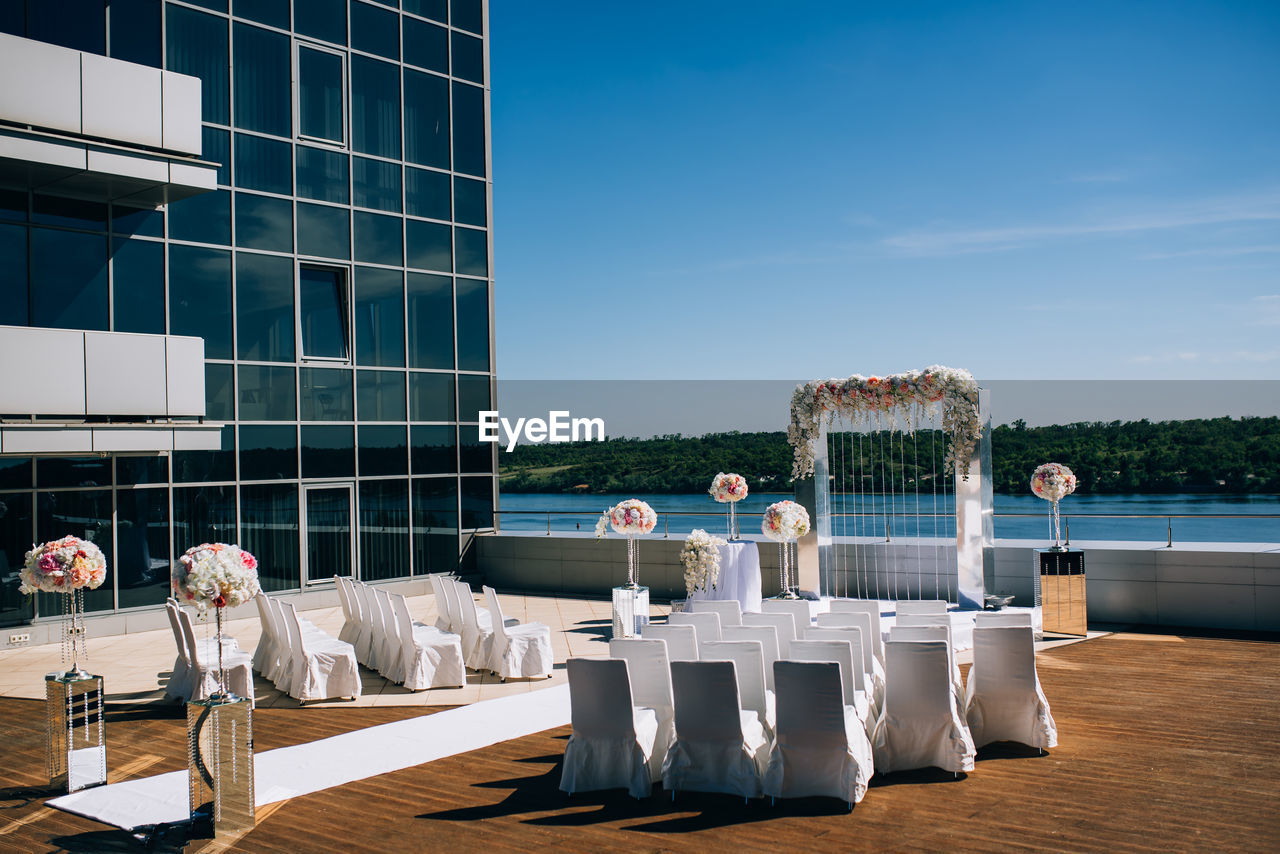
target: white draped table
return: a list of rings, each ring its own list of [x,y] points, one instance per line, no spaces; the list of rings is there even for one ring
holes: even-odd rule
[[[762,584],[758,544],[753,541],[739,540],[720,546],[720,573],[716,588],[695,591],[689,600],[738,600],[744,612],[760,612],[762,599],[761,588]]]

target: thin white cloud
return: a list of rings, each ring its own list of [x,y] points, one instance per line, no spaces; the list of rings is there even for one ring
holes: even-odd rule
[[[1162,260],[1197,257],[1231,257],[1260,254],[1271,254],[1280,253],[1280,244],[1267,244],[1262,245],[1227,247],[1209,247],[1169,252],[1153,253],[1138,256],[1139,260]]]

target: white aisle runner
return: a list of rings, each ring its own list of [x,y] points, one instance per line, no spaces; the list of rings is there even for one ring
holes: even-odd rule
[[[255,802],[261,806],[488,746],[568,724],[571,716],[567,684],[473,704],[433,714],[367,728],[312,742],[255,754]],[[150,825],[183,821],[189,817],[187,771],[178,771],[86,790],[47,801],[47,805],[129,830]]]

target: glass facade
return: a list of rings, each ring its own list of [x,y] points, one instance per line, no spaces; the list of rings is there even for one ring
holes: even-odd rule
[[[259,557],[264,589],[289,590],[329,581],[335,572],[381,581],[457,568],[462,543],[493,524],[494,454],[475,442],[476,410],[491,405],[493,373],[486,3],[481,0],[202,2],[45,0],[21,4],[26,14],[0,17],[0,31],[200,77],[205,159],[219,162],[218,189],[153,211],[99,200],[69,200],[0,186],[0,324],[200,336],[206,345],[206,419],[224,423],[220,449],[158,456],[0,458],[0,625],[58,613],[57,603],[18,595],[16,574],[31,543],[70,533],[97,541],[109,558],[108,583],[85,600],[96,611],[158,605],[167,594],[170,563],[183,550],[205,540],[238,542]]]

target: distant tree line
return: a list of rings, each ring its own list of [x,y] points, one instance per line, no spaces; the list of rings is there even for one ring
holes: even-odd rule
[[[992,438],[993,484],[997,493],[1026,493],[1032,471],[1041,463],[1052,461],[1070,466],[1079,479],[1078,493],[1280,493],[1280,417],[1221,418],[1178,421],[1094,422],[1031,428],[1021,421],[994,428]],[[502,490],[509,492],[608,492],[693,493],[705,491],[717,471],[732,471],[746,476],[755,491],[791,491],[792,452],[783,432],[730,432],[691,437],[679,435],[560,444],[520,445],[511,453],[500,453]],[[883,432],[836,434],[828,436],[834,489],[879,491],[886,484],[919,484],[923,487],[942,474],[945,437],[938,431],[921,430],[913,434]]]

